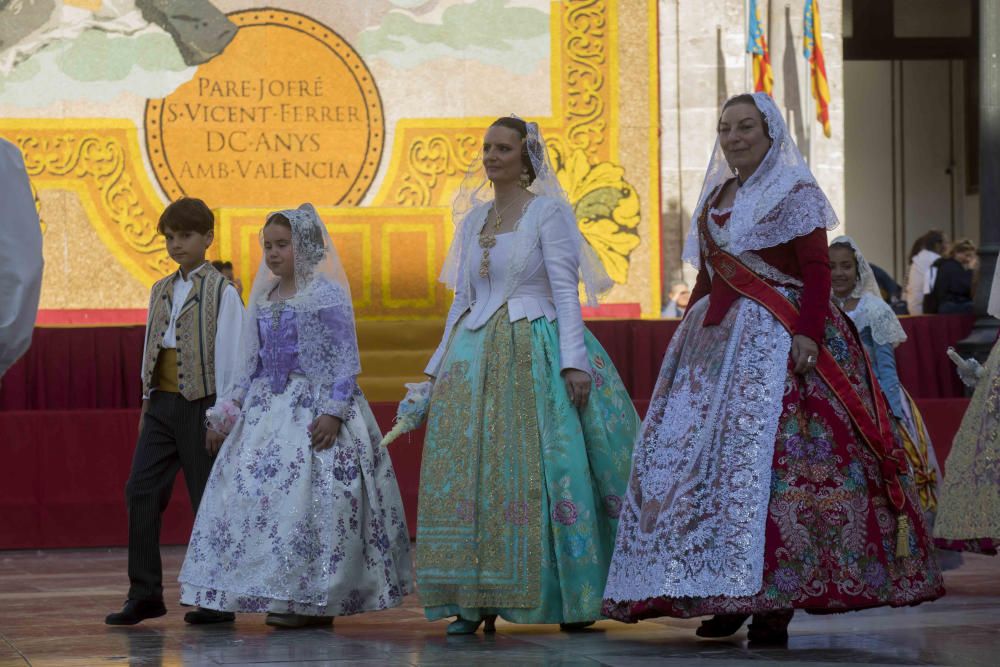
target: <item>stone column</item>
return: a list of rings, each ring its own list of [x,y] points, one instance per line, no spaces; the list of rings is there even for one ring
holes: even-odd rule
[[[973,355],[984,361],[997,337],[1000,321],[986,315],[986,308],[1000,245],[1000,0],[979,0],[979,79],[980,93],[979,125],[980,239],[980,270],[975,299],[976,312],[980,317],[969,337],[958,343],[959,351],[966,356]]]

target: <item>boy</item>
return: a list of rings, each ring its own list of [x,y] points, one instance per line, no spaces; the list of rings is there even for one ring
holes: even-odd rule
[[[214,215],[200,199],[184,198],[170,204],[161,215],[157,230],[165,236],[168,255],[180,266],[177,272],[153,284],[148,312],[142,369],[143,401],[139,424],[139,436],[125,493],[129,520],[129,596],[121,611],[108,615],[105,622],[110,625],[130,625],[165,614],[159,541],[163,510],[167,507],[178,470],[182,467],[193,510],[197,511],[212,464],[223,439],[213,432],[206,433],[205,411],[215,403],[216,388],[232,382],[236,371],[238,347],[231,342],[239,339],[244,313],[236,288],[207,262],[204,254],[213,241]],[[188,623],[211,623],[233,620],[234,615],[199,609],[184,615]]]

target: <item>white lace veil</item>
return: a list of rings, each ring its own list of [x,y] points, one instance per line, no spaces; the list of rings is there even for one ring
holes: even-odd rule
[[[476,238],[493,198],[493,194],[480,154],[476,155],[453,201],[452,218],[455,225],[454,236],[439,279],[443,283],[456,292],[461,287],[469,292],[472,273],[478,266],[479,251]],[[556,202],[561,214],[551,218],[563,224],[567,235],[572,238],[578,248],[579,276],[584,286],[587,305],[596,306],[599,297],[609,291],[614,284],[596,253],[580,232],[575,215],[549,158],[547,147],[536,122],[526,122],[525,149],[535,173],[535,179],[527,189],[538,197],[546,197]],[[539,239],[526,239],[528,250]],[[517,286],[511,283],[506,288],[511,291]],[[526,254],[515,251],[515,257]]]
[[[263,258],[258,268],[248,300],[248,313],[239,341],[241,365],[238,369],[236,386],[231,396],[220,396],[219,400],[233,399],[242,402],[259,362],[260,343],[258,327],[276,323],[282,309],[291,309],[295,312],[298,341],[298,360],[303,371],[318,385],[325,388],[340,380],[361,373],[350,289],[342,263],[325,227],[314,207],[308,203],[296,208],[270,213],[264,226],[276,216],[285,217],[291,228],[294,267],[295,295],[287,299],[269,300],[281,280],[268,268]]]
[[[737,256],[746,251],[758,250],[782,244],[819,228],[834,229],[839,223],[830,202],[820,188],[789,133],[782,114],[771,97],[765,93],[759,92],[752,95],[755,105],[764,117],[772,144],[759,167],[739,188],[727,226],[731,240],[728,251]],[[735,175],[726,160],[717,136],[697,205],[692,216],[689,232],[683,250],[682,259],[700,269],[700,248],[698,232],[698,220],[704,208],[723,184]]]
[[[857,268],[857,282],[849,297],[859,299],[858,304],[850,316],[859,330],[870,328],[874,342],[880,345],[889,344],[895,347],[905,341],[907,337],[895,313],[882,297],[873,271],[854,240],[850,236],[842,235],[833,239],[830,243],[831,247],[837,245],[847,245],[853,252]]]

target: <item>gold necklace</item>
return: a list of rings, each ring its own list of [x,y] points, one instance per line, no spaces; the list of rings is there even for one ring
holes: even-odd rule
[[[479,235],[479,244],[482,250],[482,256],[479,271],[480,277],[485,279],[489,277],[490,257],[490,249],[496,245],[496,234],[501,227],[503,222],[501,215],[509,209],[516,201],[512,201],[503,207],[502,211],[497,210],[495,198],[491,206],[495,217],[493,228],[491,231],[488,224]]]

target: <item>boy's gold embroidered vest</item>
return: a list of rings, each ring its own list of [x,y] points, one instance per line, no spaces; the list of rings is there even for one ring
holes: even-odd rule
[[[215,344],[218,314],[224,289],[228,280],[212,267],[204,267],[191,275],[193,284],[179,313],[176,324],[177,391],[187,400],[193,401],[215,393]],[[155,387],[154,380],[164,334],[168,327],[172,308],[175,273],[156,282],[152,288],[144,362],[143,392],[145,396]]]

